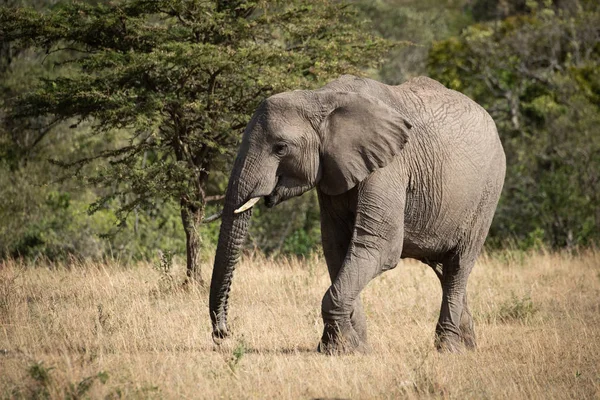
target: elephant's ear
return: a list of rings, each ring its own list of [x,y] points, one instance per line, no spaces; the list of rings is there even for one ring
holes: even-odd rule
[[[333,110],[323,121],[320,127],[322,137],[321,162],[321,179],[318,186],[325,194],[336,195],[346,192],[363,180],[372,172],[387,165],[404,147],[408,139],[407,131],[411,128],[411,124],[404,119],[399,113],[381,101],[373,97],[356,93],[344,92],[331,93],[335,106]]]

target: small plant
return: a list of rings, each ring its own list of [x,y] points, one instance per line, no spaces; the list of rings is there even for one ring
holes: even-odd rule
[[[98,304],[97,306],[98,316],[98,321],[101,327],[103,328],[107,328],[109,316],[108,314],[104,312],[104,309],[102,304]]]
[[[12,390],[11,397],[14,398],[44,399],[55,397],[56,393],[50,394],[50,388],[53,382],[51,372],[55,367],[46,367],[42,361],[31,364],[27,369],[28,376],[34,381],[23,382]],[[96,374],[84,378],[78,382],[74,383],[69,383],[61,389],[65,400],[73,400],[85,398],[90,389],[97,380],[102,384],[107,383],[109,376],[106,371],[101,371]],[[59,383],[54,381],[55,388]]]
[[[533,302],[529,296],[527,296],[520,298],[513,294],[511,299],[501,304],[496,317],[502,322],[513,322],[518,321],[525,322],[529,322],[538,311],[538,307]]]
[[[244,341],[240,340],[236,347],[233,351],[232,355],[228,363],[229,367],[235,376],[236,372],[238,365],[241,361],[247,351],[246,345]]]
[[[33,379],[35,383],[30,387],[31,397],[34,398],[48,398],[50,395],[48,388],[51,381],[50,371],[55,368],[51,367],[45,367],[42,361],[32,364],[28,369],[28,375]]]
[[[70,383],[66,391],[65,395],[65,399],[70,400],[74,400],[82,398],[89,390],[92,386],[95,381],[100,381],[103,385],[107,382],[109,377],[108,373],[104,371],[101,371],[95,375],[89,376],[83,379],[76,384]]]
[[[152,294],[157,295],[159,292],[164,293],[172,291],[177,286],[175,280],[173,273],[174,260],[174,256],[173,251],[159,251],[159,259],[158,263],[154,265],[154,269],[158,271],[160,275],[159,277],[158,288],[154,289]]]

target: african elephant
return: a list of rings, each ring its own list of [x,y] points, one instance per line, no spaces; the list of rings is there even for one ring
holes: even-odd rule
[[[318,349],[328,354],[367,349],[367,333],[365,316],[359,295],[369,281],[384,271],[394,268],[401,258],[414,258],[432,266],[441,283],[443,295],[435,342],[438,349],[452,351],[475,347],[476,341],[466,295],[467,279],[486,238],[501,191],[505,174],[505,156],[494,122],[484,109],[465,96],[427,77],[414,78],[398,86],[389,86],[373,80],[346,75],[317,90],[299,90],[275,95],[262,102],[246,128],[231,174],[226,195],[210,290],[210,311],[214,340],[218,343],[228,335],[227,321],[228,299],[233,274],[246,233],[253,205],[263,196],[268,208],[316,187],[320,206],[323,250],[332,283],[322,299],[323,334]]]

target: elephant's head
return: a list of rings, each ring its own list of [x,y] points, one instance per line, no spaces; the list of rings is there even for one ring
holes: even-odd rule
[[[235,266],[246,234],[252,207],[261,197],[265,198],[267,206],[271,207],[286,199],[299,195],[318,185],[322,192],[329,195],[337,195],[351,189],[376,169],[385,166],[405,145],[410,124],[395,110],[374,97],[351,92],[315,91],[293,91],[273,96],[264,101],[255,113],[247,127],[231,174],[226,195],[210,290],[210,313],[213,326],[213,337],[217,342],[228,334],[226,323],[228,296]]]

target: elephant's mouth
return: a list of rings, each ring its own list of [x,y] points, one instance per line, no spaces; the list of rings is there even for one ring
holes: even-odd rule
[[[293,180],[285,179],[284,181],[283,177],[279,177],[276,185],[272,192],[268,195],[264,196],[265,200],[265,205],[269,208],[271,208],[286,200],[300,195],[314,187],[314,185],[306,184]]]
[[[235,215],[241,213],[253,207],[262,197],[253,197],[241,206],[234,211]],[[273,193],[267,196],[264,196],[265,201],[265,205],[269,208],[271,208],[278,204],[281,200],[281,195]]]
[[[279,187],[276,187],[269,195],[263,196],[265,200],[265,205],[269,208],[271,208],[278,204],[283,200],[283,196]],[[239,208],[235,209],[234,213],[237,214],[241,213],[253,207],[261,198],[261,196],[257,196],[251,198],[247,201],[241,206]]]
[[[281,193],[281,189],[284,189],[280,186],[281,184],[282,177],[278,175],[276,184],[273,190],[269,195],[265,196],[264,195],[265,200],[265,204],[267,208],[271,208],[280,203],[282,198]]]
[[[267,208],[271,208],[278,204],[279,204],[281,197],[279,194],[274,192],[267,196],[265,196],[265,204]]]

